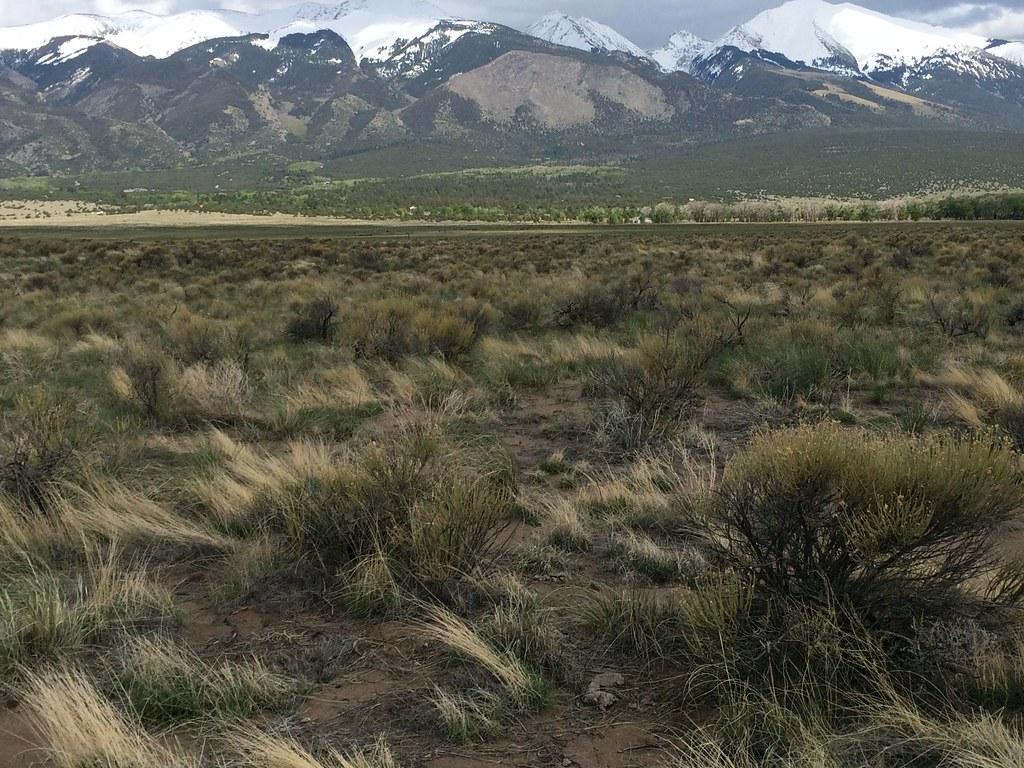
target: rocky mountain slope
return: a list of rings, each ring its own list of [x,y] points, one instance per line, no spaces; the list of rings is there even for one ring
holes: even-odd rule
[[[494,22],[460,19],[423,0],[347,0],[331,5],[306,4],[260,15],[228,11],[195,11],[165,17],[133,12],[114,17],[66,16],[49,23],[0,30],[0,173],[54,173],[93,169],[159,168],[183,163],[265,155],[285,161],[324,159],[426,139],[499,153],[512,144],[528,156],[544,158],[557,146],[560,153],[606,157],[627,154],[639,143],[672,146],[725,137],[830,126],[867,128],[950,126],[1024,130],[1024,45],[904,21],[847,4],[795,0],[758,16],[713,43],[679,32],[662,48],[648,54],[609,27],[589,19],[550,13],[524,33]]]

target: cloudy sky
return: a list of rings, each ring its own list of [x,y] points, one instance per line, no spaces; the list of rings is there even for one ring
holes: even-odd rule
[[[644,47],[662,44],[671,30],[686,29],[713,38],[764,9],[780,4],[783,0],[716,0],[710,13],[708,0],[477,0],[434,0],[451,13],[503,22],[522,29],[538,16],[555,8],[569,13],[586,15],[611,25]],[[997,3],[986,0],[859,0],[859,4],[884,12],[967,29],[992,37],[1024,39],[1024,0],[1001,0]],[[28,4],[20,0],[0,0],[0,25],[12,25],[42,20],[65,13],[84,11],[106,14],[137,8],[163,13],[199,7],[221,7],[242,10],[255,10],[293,4],[299,0],[35,0]],[[381,0],[384,7],[389,0]]]

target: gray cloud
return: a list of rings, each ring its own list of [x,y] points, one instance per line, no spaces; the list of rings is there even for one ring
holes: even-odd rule
[[[555,7],[568,13],[586,15],[610,25],[643,46],[653,47],[664,42],[673,31],[684,28],[712,39],[762,10],[780,4],[783,0],[717,0],[710,11],[708,0],[642,0],[636,3],[617,0],[486,0],[480,3],[469,0],[436,0],[437,4],[452,12],[471,18],[485,18],[521,28]],[[859,4],[884,12],[968,29],[993,37],[1024,39],[1024,0],[1001,0],[995,3],[984,0],[859,0]],[[221,7],[250,10],[288,5],[298,0],[35,0],[29,8],[17,0],[0,0],[0,26],[37,21],[72,12],[115,13],[133,8],[142,8],[160,13],[190,8]]]

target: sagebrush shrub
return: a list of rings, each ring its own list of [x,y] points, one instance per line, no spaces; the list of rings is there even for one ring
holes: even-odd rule
[[[357,357],[396,362],[409,355],[437,355],[448,360],[468,353],[476,343],[480,331],[473,321],[447,308],[419,306],[410,300],[385,300],[365,306],[359,314],[347,319],[345,334]]]
[[[740,338],[732,332],[718,330],[708,325],[702,324],[669,332],[642,335],[636,349],[617,353],[591,367],[590,390],[613,399],[613,404],[601,413],[596,431],[611,448],[631,452],[639,451],[663,438],[699,404],[703,397],[701,387],[717,357]]]
[[[1002,444],[944,438],[881,437],[828,425],[770,433],[757,439],[730,465],[714,502],[713,522],[730,563],[756,586],[756,594],[765,610],[779,600],[827,608],[836,604],[851,611],[869,628],[910,636],[917,621],[961,613],[974,614],[986,607],[1016,602],[1020,595],[1019,585],[1011,579],[1001,594],[979,595],[974,584],[999,573],[999,561],[992,543],[997,532],[1019,511],[1022,495],[1014,454]]]
[[[155,342],[136,339],[125,345],[119,357],[119,361],[111,373],[111,385],[117,397],[133,404],[149,418],[156,421],[167,416],[170,406],[172,381],[173,361]]]
[[[220,497],[230,493],[241,508],[220,512],[225,524],[243,533],[257,531],[279,537],[291,558],[315,565],[330,575],[338,575],[342,597],[352,606],[365,610],[390,602],[405,588],[430,587],[480,564],[498,545],[515,496],[515,480],[506,463],[487,453],[475,457],[448,447],[431,431],[417,428],[405,436],[368,447],[355,455],[333,457],[322,450],[294,448],[295,457],[286,461],[271,458],[239,457],[222,483],[210,485],[208,504],[215,508]]]
[[[52,489],[64,476],[75,455],[75,429],[69,404],[37,395],[20,400],[13,413],[5,414],[0,432],[0,485],[6,494],[35,510],[43,510],[47,507]]]
[[[286,333],[290,339],[297,342],[310,341],[318,341],[322,343],[327,343],[333,340],[336,330],[336,322],[339,309],[337,304],[328,297],[319,297],[297,308],[287,326]]]

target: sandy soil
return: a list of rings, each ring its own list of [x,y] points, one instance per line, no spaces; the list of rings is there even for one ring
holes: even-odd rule
[[[304,227],[373,224],[396,224],[400,222],[389,222],[327,217],[307,217],[278,213],[267,215],[237,214],[158,210],[129,213],[107,212],[94,204],[75,201],[0,201],[0,227],[39,226],[83,227],[112,226],[118,227],[217,226],[245,225],[286,226],[291,225]]]

